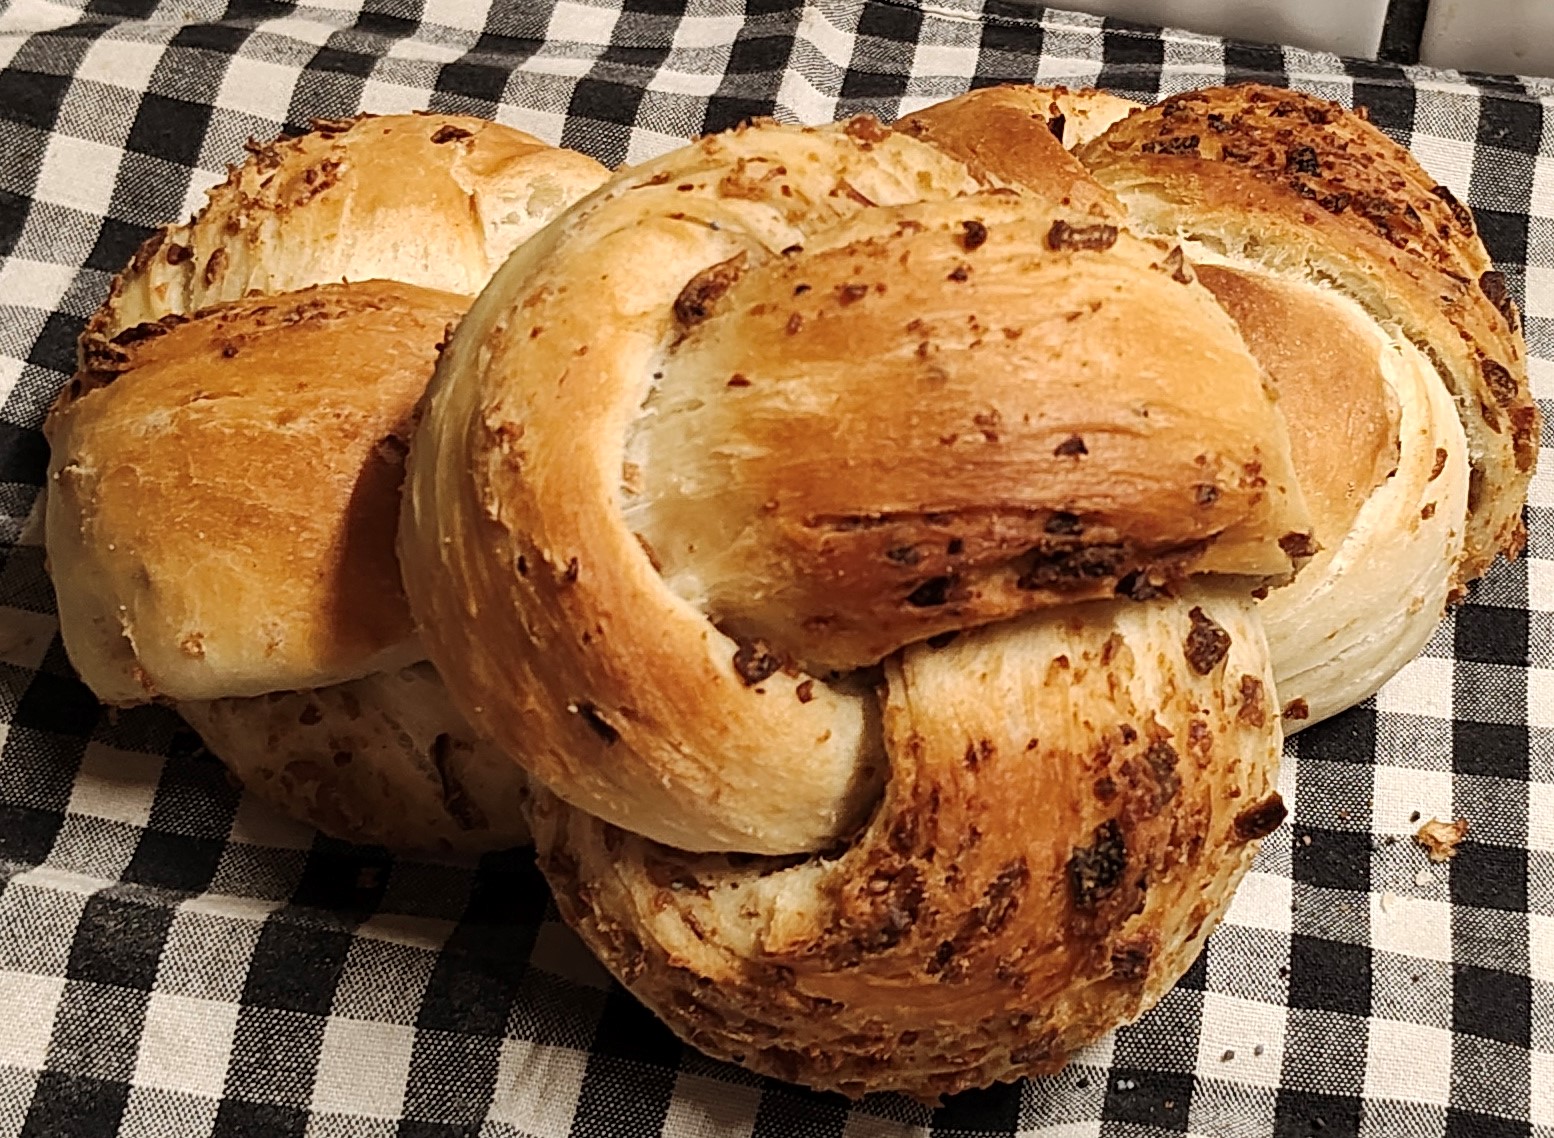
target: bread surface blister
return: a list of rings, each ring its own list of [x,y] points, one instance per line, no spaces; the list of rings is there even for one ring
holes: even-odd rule
[[[84,336],[81,371],[54,411],[48,541],[67,647],[86,681],[110,702],[172,701],[253,790],[332,833],[404,847],[479,851],[532,838],[563,915],[616,976],[688,1042],[754,1070],[851,1095],[894,1089],[923,1099],[1043,1071],[1154,1004],[1192,963],[1284,807],[1276,790],[1283,735],[1362,700],[1417,653],[1451,601],[1501,553],[1515,555],[1538,433],[1516,313],[1463,205],[1360,116],[1293,92],[1247,87],[1187,93],[1147,109],[1099,92],[997,87],[925,109],[888,128],[865,116],[820,128],[754,123],[616,173],[497,125],[445,116],[350,119],[252,153],[194,220],[148,241]],[[189,461],[218,450],[234,457],[225,473]]]

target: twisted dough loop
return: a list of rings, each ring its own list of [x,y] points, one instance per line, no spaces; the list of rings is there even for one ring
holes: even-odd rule
[[[441,361],[411,456],[400,539],[405,580],[429,653],[472,722],[569,802],[644,836],[685,849],[783,853],[820,848],[852,829],[872,801],[884,758],[873,701],[822,670],[871,665],[901,646],[1038,607],[1157,586],[1203,569],[1267,577],[1291,568],[1276,540],[1305,528],[1283,426],[1229,320],[1164,247],[1138,242],[1097,218],[977,181],[959,160],[865,120],[819,130],[764,126],[710,139],[618,178],[515,255],[477,302]]]
[[[1181,603],[1107,603],[1044,613],[963,635],[945,649],[915,645],[887,664],[884,725],[892,772],[879,811],[845,851],[788,863],[680,853],[623,832],[538,790],[531,818],[543,866],[566,918],[614,973],[687,1040],[703,1050],[774,1076],[852,1095],[895,1089],[925,1098],[1061,1067],[1071,1052],[1153,1005],[1193,961],[1243,875],[1259,838],[1279,823],[1285,810],[1272,790],[1280,746],[1267,654],[1251,603],[1189,592]],[[1206,617],[1229,635],[1228,651],[1202,675],[1183,664],[1184,650]]]
[[[1281,738],[1266,647],[1250,598],[1188,579],[1208,572],[1251,582],[1288,572],[1307,525],[1283,422],[1231,322],[1168,246],[1130,238],[1056,141],[1047,190],[1026,194],[926,143],[860,119],[828,129],[746,128],[626,172],[517,253],[476,303],[441,360],[412,450],[400,535],[405,584],[428,648],[461,711],[537,776],[530,822],[562,912],[622,981],[696,1046],[778,1076],[856,1094],[888,1088],[930,1097],[1059,1065],[1072,1050],[1152,1004],[1183,971],[1228,903],[1258,838],[1284,816],[1272,787]]]

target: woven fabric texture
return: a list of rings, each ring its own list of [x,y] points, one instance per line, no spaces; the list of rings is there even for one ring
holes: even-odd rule
[[[39,532],[47,451],[39,423],[72,368],[74,337],[150,228],[188,215],[249,139],[302,128],[310,117],[429,108],[491,116],[611,164],[638,161],[756,114],[815,123],[866,110],[886,119],[977,85],[1019,80],[1105,87],[1140,100],[1226,80],[1259,79],[1358,104],[1477,212],[1485,240],[1525,311],[1535,393],[1554,397],[1554,89],[1520,81],[1443,74],[1126,26],[1051,9],[955,0],[920,7],[890,0],[570,0],[552,5],[444,0],[329,0],[294,7],[271,0],[16,0],[0,8],[0,1138],[263,1136],[806,1138],[938,1135],[1554,1138],[1554,461],[1533,483],[1528,556],[1498,569],[1440,629],[1425,653],[1374,700],[1293,740],[1280,785],[1293,819],[1270,838],[1205,956],[1152,1014],[1091,1049],[1060,1076],[957,1097],[935,1111],[887,1096],[855,1104],[758,1079],[685,1049],[604,974],[560,923],[530,854],[515,850],[472,866],[403,859],[317,837],[245,799],[173,715],[157,707],[107,714],[74,677],[59,640]],[[1469,819],[1469,837],[1449,866],[1432,866],[1410,836],[1429,817]]]

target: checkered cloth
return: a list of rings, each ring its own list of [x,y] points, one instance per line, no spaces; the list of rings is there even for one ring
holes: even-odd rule
[[[461,0],[326,0],[296,9],[273,0],[16,0],[0,9],[0,823],[0,1136],[505,1136],[875,1138],[897,1135],[1554,1136],[1554,473],[1533,483],[1528,558],[1499,569],[1378,699],[1294,740],[1280,785],[1294,820],[1271,837],[1202,960],[1150,1016],[1091,1049],[1059,1077],[957,1097],[936,1112],[887,1096],[853,1105],[750,1076],[685,1049],[604,975],[562,925],[527,851],[488,857],[477,867],[408,860],[319,838],[244,799],[174,717],[159,708],[106,714],[74,677],[60,645],[39,535],[46,448],[38,424],[71,368],[74,337],[149,228],[190,213],[250,135],[266,137],[319,116],[428,107],[495,117],[613,164],[639,160],[756,114],[818,123],[863,110],[888,118],[979,84],[1015,80],[1098,85],[1141,99],[1231,78],[1285,83],[1358,104],[1476,210],[1486,242],[1525,309],[1534,391],[1554,397],[1554,99],[1549,85],[1424,73],[977,1],[693,0],[568,0],[553,6]],[[1429,817],[1469,819],[1469,837],[1450,866],[1431,866],[1409,836]]]

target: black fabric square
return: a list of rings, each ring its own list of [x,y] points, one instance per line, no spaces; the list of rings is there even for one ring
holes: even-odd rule
[[[513,959],[488,959],[487,955],[461,951],[461,945],[451,942],[439,956],[421,1002],[417,1026],[423,1029],[497,1038],[504,1034],[517,985],[527,954],[516,944],[512,946]]]
[[[920,12],[905,6],[870,5],[862,8],[859,17],[857,46],[854,61],[844,74],[840,88],[840,97],[844,105],[838,108],[842,115],[861,109],[850,104],[857,100],[899,100],[906,91],[917,39],[921,33],[923,18]]]
[[[1293,740],[1298,755],[1333,762],[1346,762],[1369,765],[1375,761],[1378,724],[1374,706],[1367,702],[1302,730]]]
[[[1130,1123],[1160,1131],[1183,1132],[1187,1130],[1189,1111],[1194,1082],[1193,1075],[1140,1069],[1114,1068],[1108,1088],[1104,1108],[1104,1117],[1109,1121]]]
[[[244,989],[243,1000],[247,1004],[320,1016],[328,1014],[350,944],[349,932],[273,916],[262,927],[253,955]]]
[[[245,1005],[239,1012],[224,1089],[224,1098],[304,1108],[308,1102],[322,1044],[325,1021],[323,1017]]]
[[[128,149],[156,158],[190,167],[196,167],[211,113],[208,106],[149,92],[142,96],[137,114],[126,143]]]
[[[71,980],[66,985],[56,1012],[48,1052],[49,1068],[109,1082],[129,1082],[134,1075],[149,996],[148,992],[75,980]]]
[[[1525,781],[1529,775],[1529,741],[1527,728],[1523,725],[1478,723],[1466,720],[1456,720],[1453,725],[1452,749],[1453,769],[1462,774]]]
[[[1297,934],[1291,937],[1289,973],[1289,1004],[1293,1007],[1324,1010],[1362,1017],[1371,1013],[1371,967],[1370,949],[1360,946]]]
[[[1530,979],[1523,975],[1459,964],[1455,966],[1453,978],[1453,1030],[1525,1048],[1531,1045],[1532,992]]]
[[[108,273],[120,272],[152,231],[149,227],[125,222],[115,218],[102,218],[96,241],[86,263],[90,267]],[[5,250],[0,245],[0,253]]]
[[[152,887],[190,893],[201,892],[209,886],[221,857],[223,843],[218,839],[200,838],[148,829],[143,832],[132,859],[124,873],[124,881]]]
[[[1493,1115],[1448,1108],[1443,1138],[1528,1138],[1532,1131],[1527,1123],[1517,1120]]]
[[[117,1133],[128,1097],[128,1082],[100,1080],[57,1071],[45,1070],[40,1076],[19,1138],[102,1138]]]
[[[468,1115],[472,1101],[487,1102],[495,1091],[501,1044],[493,1038],[479,1038],[453,1033],[423,1031],[417,1034],[402,1111],[407,1119],[431,1121],[455,1120]],[[450,1081],[448,1074],[451,1070],[459,1073],[457,1081]]]
[[[0,803],[0,860],[27,865],[39,864],[48,856],[63,821],[63,813]]]
[[[1417,103],[1414,89],[1411,85],[1398,83],[1396,70],[1386,65],[1360,60],[1346,60],[1344,66],[1353,79],[1353,106],[1367,110],[1373,123],[1396,140],[1406,143],[1412,134]]]
[[[442,1122],[435,1122],[407,1119],[400,1122],[395,1133],[395,1138],[479,1138],[482,1128],[481,1124],[477,1122],[462,1123]]]
[[[634,1063],[595,1053],[590,1056],[571,1129],[572,1138],[654,1138],[661,1134],[676,1081],[674,1070]],[[631,1087],[631,1097],[623,1099],[617,1089],[623,1085]]]
[[[1487,95],[1481,99],[1477,141],[1480,145],[1521,152],[1530,155],[1538,155],[1543,135],[1543,109],[1539,102],[1525,98],[1509,98]]]
[[[954,1136],[1011,1133],[1019,1127],[1021,1092],[1019,1084],[1000,1083],[988,1088],[968,1091],[949,1097],[932,1117],[933,1135],[950,1138]]]
[[[7,256],[13,251],[21,235],[28,213],[29,199],[18,193],[0,188],[0,257]]]
[[[67,77],[39,72],[7,68],[0,70],[0,118],[46,130],[51,129],[70,83]]]
[[[596,1053],[645,1064],[672,1069],[678,1066],[682,1045],[669,1029],[624,989],[614,984],[597,1027],[592,1047]]]
[[[1327,1095],[1285,1089],[1278,1093],[1272,1138],[1319,1138],[1357,1135],[1360,1131],[1361,1101],[1359,1097]]]
[[[1465,605],[1457,611],[1455,625],[1455,651],[1459,658],[1490,663],[1525,666],[1528,646],[1528,622],[1525,612],[1497,606],[1481,605]]]
[[[67,970],[68,978],[148,991],[153,987],[172,916],[167,907],[127,899],[111,891],[92,895],[86,902],[72,945]]]
[[[281,1105],[249,1102],[226,1097],[219,1105],[211,1138],[303,1138],[307,1129],[308,1116],[304,1110]]]
[[[839,1095],[816,1093],[766,1079],[751,1138],[841,1138],[845,1131],[848,1113],[848,1102]]]
[[[77,679],[62,677],[44,672],[37,672],[19,704],[14,722],[31,730],[51,732],[57,735],[82,740],[90,738],[102,713],[102,707],[88,688]]]
[[[1305,884],[1325,888],[1364,891],[1369,890],[1369,875],[1372,850],[1369,834],[1297,826],[1293,848],[1293,865],[1295,881]]]
[[[1285,84],[1283,53],[1276,47],[1238,42],[1227,42],[1224,47],[1226,83],[1258,82],[1281,86]]]
[[[1475,208],[1474,212],[1480,235],[1495,263],[1523,265],[1528,262],[1528,220],[1526,215],[1510,213],[1488,208]]]
[[[377,907],[388,879],[391,856],[381,848],[355,845],[321,835],[315,841],[292,899],[295,904],[326,910],[367,915]]]
[[[1470,831],[1469,840],[1459,845],[1450,870],[1451,897],[1454,904],[1524,913],[1528,910],[1528,860],[1525,850],[1479,843],[1472,840]]]
[[[74,371],[77,340],[85,322],[79,317],[57,311],[49,314],[28,355],[28,363],[66,377]],[[7,419],[15,419],[8,414]]]

